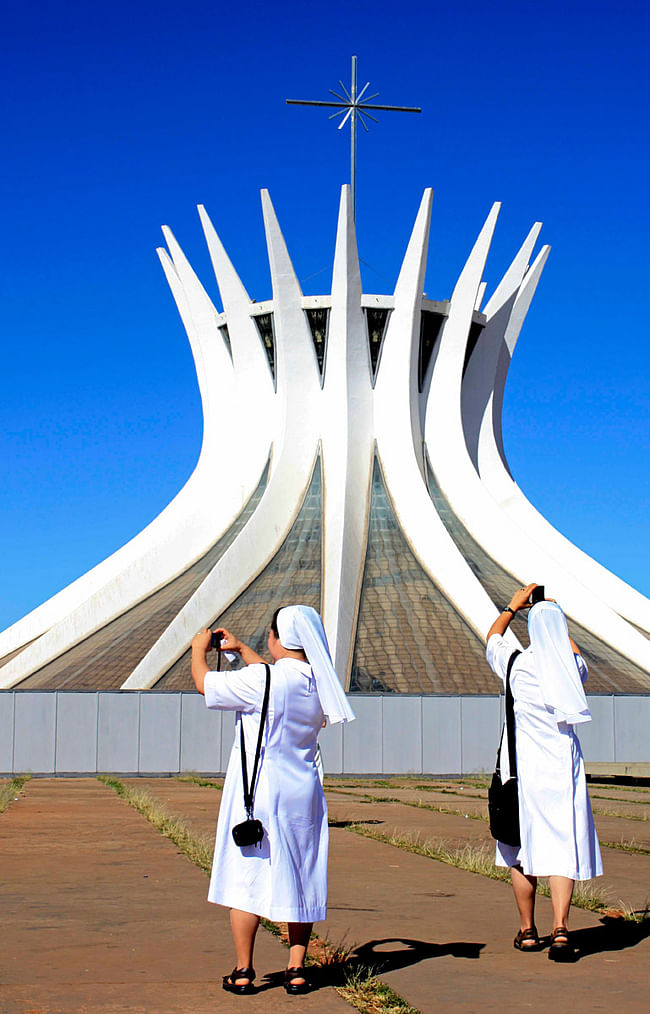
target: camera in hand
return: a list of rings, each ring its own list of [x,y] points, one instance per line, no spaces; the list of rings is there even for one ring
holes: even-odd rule
[[[217,630],[217,631],[212,632],[211,637],[210,646],[210,650],[221,650],[222,631]]]
[[[543,585],[538,585],[532,592],[530,598],[530,602],[531,606],[541,601],[545,601],[545,589]]]

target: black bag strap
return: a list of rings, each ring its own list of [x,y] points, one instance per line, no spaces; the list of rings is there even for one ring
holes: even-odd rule
[[[506,715],[505,724],[507,735],[510,778],[517,778],[516,744],[515,731],[514,700],[510,684],[510,678],[513,665],[517,657],[522,652],[519,650],[515,650],[510,657],[507,666],[505,686],[505,711]],[[500,767],[500,748],[497,760],[497,767]]]
[[[245,742],[242,717],[240,715],[240,747],[242,766],[242,773],[244,796],[244,804],[248,818],[253,819],[253,801],[258,765],[260,757],[262,740],[264,732],[270,692],[270,681],[271,677],[269,664],[264,663],[266,671],[266,677],[264,697],[260,718],[259,730],[254,765],[250,786],[248,782]]]
[[[510,657],[507,665],[505,685],[505,720],[504,727],[507,735],[510,773],[511,778],[517,778],[517,773],[514,706],[514,700],[510,684],[511,671],[515,660],[521,652],[520,650],[515,650]],[[496,765],[496,771],[500,773],[501,744],[497,752]]]

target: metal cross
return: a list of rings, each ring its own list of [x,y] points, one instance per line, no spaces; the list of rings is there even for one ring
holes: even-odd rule
[[[379,121],[367,110],[413,112],[420,113],[422,108],[370,104],[371,99],[378,97],[379,92],[369,96],[363,101],[363,97],[370,83],[366,84],[359,94],[357,94],[357,56],[352,56],[351,88],[349,93],[342,81],[338,81],[344,94],[343,96],[329,88],[330,94],[340,101],[286,100],[286,104],[333,107],[339,111],[330,115],[330,119],[342,116],[338,129],[342,129],[349,118],[351,123],[351,191],[353,215],[356,215],[356,166],[357,122],[358,118],[367,133],[368,127],[365,121],[365,116],[376,123]]]

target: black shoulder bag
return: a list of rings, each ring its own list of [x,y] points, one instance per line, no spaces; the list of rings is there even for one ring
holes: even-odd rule
[[[263,703],[260,718],[259,731],[254,764],[250,785],[248,781],[245,742],[243,727],[243,721],[240,717],[240,746],[245,809],[247,814],[246,820],[232,828],[232,835],[235,842],[239,847],[254,845],[261,845],[264,834],[264,829],[260,820],[254,819],[253,812],[254,793],[258,766],[268,707],[270,688],[270,670],[269,665],[265,663],[266,679]]]
[[[520,836],[515,728],[514,701],[510,685],[510,675],[515,660],[521,652],[517,649],[510,657],[507,667],[505,693],[505,727],[507,735],[510,777],[502,783],[500,772],[500,764],[501,744],[497,752],[496,767],[488,793],[489,826],[491,835],[497,840],[514,847],[521,846]]]

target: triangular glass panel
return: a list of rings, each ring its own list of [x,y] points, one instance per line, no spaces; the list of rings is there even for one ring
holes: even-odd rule
[[[425,310],[421,312],[421,321],[419,351],[418,380],[419,391],[421,391],[434,348],[439,337],[443,323],[446,318],[443,314]]]
[[[232,359],[232,350],[231,343],[229,335],[228,324],[224,324],[219,326],[219,330],[226,346],[231,359]]]
[[[390,310],[382,308],[365,308],[366,321],[367,325],[370,355],[373,377],[376,371]]]
[[[479,323],[475,321],[471,323],[468,338],[463,369],[463,377],[467,368],[469,361],[485,324]]]
[[[329,308],[313,308],[305,310],[309,324],[315,349],[320,372],[322,377],[325,358],[329,317]]]
[[[275,382],[275,343],[272,312],[254,316],[254,320],[264,347],[274,380]]]

